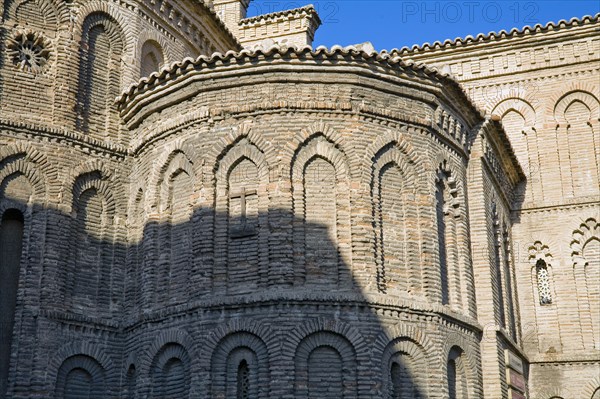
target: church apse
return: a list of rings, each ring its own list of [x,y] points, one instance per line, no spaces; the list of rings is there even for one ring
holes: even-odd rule
[[[185,102],[176,101],[159,114],[182,114],[191,119],[165,136],[161,130],[169,120],[145,107],[146,118],[137,124],[121,105],[135,143],[141,143],[131,159],[82,161],[46,178],[46,189],[61,196],[32,196],[30,203],[41,203],[33,212],[53,234],[45,239],[45,254],[35,263],[27,262],[21,266],[39,276],[20,288],[25,293],[42,286],[39,316],[30,320],[28,304],[18,302],[14,318],[33,331],[57,331],[33,346],[35,361],[11,363],[14,376],[48,363],[48,372],[36,381],[39,391],[54,397],[102,397],[125,394],[130,397],[291,398],[426,398],[457,391],[476,399],[481,389],[478,354],[481,332],[470,306],[463,306],[458,298],[470,297],[457,291],[469,286],[468,262],[454,268],[456,255],[448,256],[450,274],[440,271],[435,200],[437,159],[453,164],[454,179],[464,179],[465,171],[456,169],[467,160],[467,138],[422,123],[436,112],[430,105],[410,100],[414,118],[404,112],[409,100],[398,93],[389,98],[374,87],[343,86],[334,92],[321,83],[296,86],[297,90],[323,97],[321,101],[285,105],[274,98],[267,113],[254,90],[267,90],[267,95],[276,97],[286,87],[276,80],[261,87],[244,85],[245,92],[220,87],[220,103],[212,103],[214,96],[201,92]],[[369,115],[375,108],[359,109],[360,122],[354,120],[353,96],[368,89],[373,103],[391,100],[393,126]],[[45,164],[66,162],[54,155],[26,157],[29,149],[14,146],[24,170],[45,170]],[[449,220],[447,247],[462,245],[454,237],[464,219]],[[25,392],[30,383],[18,378],[9,382],[9,392]],[[476,120],[465,110],[455,110],[457,120],[476,128]],[[462,149],[446,150],[437,140],[451,141]],[[70,205],[57,208],[54,198],[63,198]],[[440,278],[447,277],[447,294],[442,294]],[[447,252],[467,254],[467,246]],[[237,81],[251,83],[253,78],[240,76]],[[25,217],[25,231],[32,229]],[[305,106],[310,112],[295,112]],[[326,74],[316,80],[332,79]]]

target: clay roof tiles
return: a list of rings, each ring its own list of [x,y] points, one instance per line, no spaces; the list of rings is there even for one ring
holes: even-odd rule
[[[259,15],[243,19],[240,21],[240,25],[244,25],[251,24],[259,22],[273,20],[281,17],[285,17],[298,16],[304,14],[309,15],[314,18],[316,18],[317,24],[320,25],[321,21],[316,10],[312,4],[298,8],[280,11],[275,12],[266,14]]]
[[[458,37],[452,40],[448,39],[442,42],[438,41],[431,44],[427,43],[420,45],[406,46],[399,49],[396,48],[389,51],[390,54],[394,54],[403,55],[411,53],[425,52],[439,50],[447,48],[463,46],[463,45],[483,43],[503,39],[508,39],[526,36],[549,31],[568,28],[587,24],[596,23],[600,20],[600,13],[593,16],[587,15],[581,18],[573,18],[568,21],[562,20],[556,22],[549,22],[545,25],[537,24],[532,27],[526,26],[520,29],[514,28],[509,31],[503,30],[496,32],[490,32],[486,34],[480,33],[474,37],[470,35],[463,38]],[[389,53],[385,49],[382,53]]]
[[[302,60],[327,60],[337,64],[340,60],[339,57],[349,58],[355,61],[363,61],[382,64],[389,67],[400,68],[407,72],[431,78],[449,84],[467,96],[463,89],[449,74],[419,62],[401,59],[398,55],[385,52],[366,51],[361,47],[350,46],[344,47],[337,45],[330,48],[321,45],[315,49],[309,46],[303,47],[275,45],[268,48],[244,49],[240,51],[231,50],[224,53],[217,52],[209,56],[202,55],[195,59],[188,58],[165,67],[161,70],[143,78],[138,82],[130,86],[117,100],[120,105],[124,105],[139,95],[156,87],[165,85],[179,77],[197,71],[220,64],[242,63],[239,61],[254,60],[262,58],[278,58],[283,56],[295,58]]]

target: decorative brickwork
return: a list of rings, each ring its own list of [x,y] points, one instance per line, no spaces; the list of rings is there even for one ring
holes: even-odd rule
[[[150,74],[159,70],[165,63],[163,51],[161,45],[157,42],[153,40],[148,40],[142,45],[141,52],[141,77],[149,76]]]
[[[45,37],[38,33],[32,32],[18,32],[15,37],[10,40],[8,44],[9,54],[12,58],[13,64],[19,69],[25,72],[29,72],[34,74],[41,73],[49,60],[51,51],[50,45]]]
[[[73,399],[83,397],[96,398],[100,399],[107,395],[106,385],[104,371],[97,361],[90,357],[81,355],[76,355],[65,360],[59,369],[56,384],[55,398],[66,398]]]
[[[185,397],[188,395],[190,383],[190,364],[191,360],[187,352],[181,345],[174,343],[169,343],[161,348],[153,360],[151,367],[152,382],[151,397]]]
[[[311,6],[246,19],[248,0],[185,1],[14,0],[1,3],[3,49],[0,76],[0,396],[14,398],[325,398],[514,398],[521,394],[534,398],[597,399],[600,332],[600,226],[598,222],[599,113],[597,16],[525,30],[379,53],[369,45],[308,48],[320,20]]]
[[[116,21],[106,14],[95,13],[88,16],[83,24],[80,57],[78,99],[78,127],[85,132],[100,132],[117,138],[118,122],[115,117],[115,107],[111,104],[113,98],[117,96],[121,83],[121,67],[124,39]]]

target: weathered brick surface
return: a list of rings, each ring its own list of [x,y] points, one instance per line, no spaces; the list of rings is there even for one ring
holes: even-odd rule
[[[512,238],[512,254],[521,322],[522,347],[530,362],[530,394],[532,398],[590,398],[600,386],[600,333],[599,272],[590,264],[598,264],[597,254],[598,248],[600,145],[599,127],[600,115],[600,92],[599,79],[600,41],[597,36],[598,16],[571,22],[569,30],[553,25],[534,31],[518,32],[496,40],[484,39],[477,43],[464,40],[461,47],[453,45],[400,50],[397,54],[450,71],[484,112],[500,118],[527,178],[511,208]],[[552,303],[541,304],[535,263],[542,259],[547,265]],[[490,300],[477,300],[480,315],[490,315]],[[490,354],[490,361],[485,363],[494,364],[496,354]],[[490,371],[490,378],[496,380],[496,372]],[[472,213],[480,203],[471,206]],[[476,286],[479,297],[483,290]]]
[[[234,26],[269,21],[314,12],[304,9],[240,23],[246,2],[214,1],[215,13],[199,2],[29,1],[5,2],[0,105],[0,250],[2,273],[1,387],[9,398],[141,397],[146,398],[386,398],[509,397],[508,377],[516,371],[528,379],[531,397],[591,398],[597,388],[599,305],[597,265],[600,261],[597,193],[597,99],[597,41],[589,35],[593,21],[575,22],[568,39],[578,62],[547,70],[554,58],[515,63],[519,69],[508,79],[502,57],[516,57],[498,41],[499,60],[482,57],[477,68],[469,52],[480,48],[402,53],[440,66],[448,53],[474,64],[456,77],[485,112],[503,117],[503,125],[480,114],[456,82],[427,68],[412,66],[386,54],[372,54],[361,49],[299,50],[282,47],[186,60],[129,88],[143,74],[170,62],[240,47]],[[51,55],[39,71],[13,64],[9,39],[24,33],[47,37]],[[532,78],[550,81],[535,107],[508,97],[485,102],[486,88]],[[546,261],[552,302],[540,305],[536,263]],[[535,34],[520,39],[537,55]],[[564,33],[559,29],[537,37],[550,42]],[[535,181],[534,173],[561,184]],[[485,73],[483,80],[466,79],[474,73]],[[527,68],[541,64],[544,75]],[[125,94],[114,104],[113,96],[125,89]]]

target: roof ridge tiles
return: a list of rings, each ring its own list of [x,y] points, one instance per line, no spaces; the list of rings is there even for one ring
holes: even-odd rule
[[[244,24],[256,22],[269,19],[275,18],[292,14],[298,14],[304,12],[311,13],[318,16],[317,12],[313,4],[309,4],[302,7],[279,11],[274,12],[265,14],[261,14],[256,16],[245,18],[240,21],[240,24]]]
[[[476,42],[482,42],[500,39],[509,39],[517,36],[521,36],[538,33],[554,29],[562,29],[588,23],[597,23],[600,19],[600,13],[593,15],[586,15],[580,18],[572,17],[569,21],[562,19],[557,22],[550,21],[544,25],[538,23],[532,27],[528,25],[521,28],[514,28],[509,31],[501,30],[499,32],[491,31],[486,34],[480,33],[475,36],[468,35],[463,38],[447,39],[442,42],[436,41],[432,43],[426,42],[420,45],[405,46],[399,49],[395,48],[391,50],[382,50],[382,52],[401,54],[400,55],[417,52],[423,52],[464,45]]]
[[[443,80],[450,80],[458,85],[449,74],[419,62],[401,59],[398,55],[385,52],[368,51],[352,46],[343,47],[338,45],[331,47],[320,46],[314,49],[310,46],[288,46],[274,45],[266,49],[261,48],[253,49],[243,49],[239,51],[230,50],[225,53],[215,52],[211,56],[201,55],[195,59],[188,57],[180,61],[171,64],[131,85],[118,97],[117,103],[124,104],[141,93],[152,89],[156,81],[163,83],[187,72],[191,66],[199,70],[202,64],[211,65],[220,61],[239,60],[243,58],[257,58],[263,56],[269,57],[275,55],[285,56],[290,54],[318,57],[324,57],[333,59],[338,56],[351,56],[368,61],[386,62],[390,65],[395,65],[412,70],[417,73],[422,73]]]

